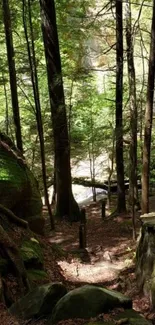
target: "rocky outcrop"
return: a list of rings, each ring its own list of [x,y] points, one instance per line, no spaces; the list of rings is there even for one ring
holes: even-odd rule
[[[140,290],[149,297],[150,297],[150,302],[153,308],[155,307],[155,213],[153,212],[151,213],[145,214],[141,216],[142,227],[141,228],[141,232],[137,248],[136,255],[136,269],[137,283]]]
[[[36,179],[35,178],[32,173],[27,166],[24,158],[17,148],[11,142],[5,141],[5,137],[0,135],[0,198],[0,204],[12,211],[16,216],[25,220],[28,222],[30,229],[39,234],[43,234],[44,224],[44,219],[42,215],[42,204],[41,197]]]

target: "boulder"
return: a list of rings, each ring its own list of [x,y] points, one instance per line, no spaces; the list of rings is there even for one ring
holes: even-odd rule
[[[145,214],[140,217],[141,219],[141,230],[137,247],[136,254],[136,272],[137,284],[139,288],[144,294],[150,298],[150,303],[153,308],[155,308],[155,212]]]
[[[132,308],[132,303],[131,299],[118,292],[99,287],[92,285],[86,285],[79,288],[73,290],[68,293],[58,301],[48,322],[48,325],[54,324],[62,320],[78,318],[87,319],[94,317],[101,313],[105,312],[116,307]]]
[[[10,313],[15,316],[24,320],[34,318],[45,317],[49,314],[51,314],[53,309],[55,305],[61,297],[65,295],[67,291],[65,286],[63,284],[59,283],[50,283],[38,287],[29,292],[29,293],[20,299],[9,308]]]
[[[38,269],[42,267],[43,265],[43,253],[41,247],[39,243],[35,238],[30,238],[32,239],[23,241],[22,245],[20,249],[20,251],[21,257],[24,262],[25,266],[28,268],[38,268]]]
[[[135,310],[131,309],[127,310],[123,311],[125,312],[119,313],[115,318],[114,316],[114,320],[108,321],[106,323],[102,321],[93,321],[86,324],[84,325],[115,325],[117,321],[117,324],[136,325],[150,325],[152,324],[148,321],[137,312]]]
[[[13,212],[19,217],[27,221],[31,230],[39,234],[43,234],[44,226],[45,221],[42,215],[42,201],[37,182],[33,174],[29,169],[26,163],[24,156],[19,151],[8,137],[0,133],[0,164],[1,168],[0,179],[0,204],[9,209]]]

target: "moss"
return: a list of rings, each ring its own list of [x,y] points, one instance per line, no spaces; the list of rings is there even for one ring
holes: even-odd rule
[[[33,289],[33,290],[28,292],[28,294],[22,297],[16,302],[11,306],[9,310],[11,314],[16,315],[16,317],[23,319],[40,318],[45,317],[45,319],[47,315],[51,314],[54,307],[58,300],[65,295],[67,291],[65,286],[63,284],[59,283],[48,283],[50,284],[45,284]],[[36,323],[37,325],[37,320]]]
[[[38,267],[40,268],[43,264],[43,253],[41,247],[39,243],[35,238],[31,238],[28,242],[28,240],[23,242],[21,247],[20,252],[22,259],[23,260],[26,267],[33,268]]]
[[[75,289],[71,291],[58,301],[54,309],[51,317],[49,320],[48,325],[55,324],[62,320],[72,319],[77,318],[88,319],[92,317],[96,317],[97,315],[117,307],[130,308],[132,307],[132,303],[131,299],[118,292],[99,287],[92,285],[86,285],[79,288]]]
[[[1,204],[5,206],[15,213],[19,217],[29,222],[29,226],[31,230],[39,234],[43,234],[44,225],[45,221],[42,215],[42,201],[37,182],[33,174],[26,165],[25,161],[17,153],[13,153],[12,150],[4,146],[0,142],[0,190]]]

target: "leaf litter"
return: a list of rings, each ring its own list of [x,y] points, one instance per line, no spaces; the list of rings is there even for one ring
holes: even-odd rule
[[[155,318],[155,314],[150,309],[149,299],[138,292],[135,275],[135,256],[136,244],[132,239],[132,224],[130,215],[123,215],[113,218],[105,217],[104,221],[101,217],[101,203],[97,202],[86,206],[87,224],[87,246],[84,250],[79,249],[79,222],[71,224],[64,221],[56,221],[56,232],[51,232],[47,219],[46,233],[45,237],[34,235],[39,241],[43,249],[44,255],[44,268],[47,273],[47,279],[40,281],[35,281],[34,286],[42,283],[62,281],[66,286],[69,291],[82,285],[90,283],[107,287],[107,288],[116,290],[131,297],[133,301],[133,308],[142,314],[146,318],[153,322]],[[45,325],[47,320],[35,320],[21,321],[9,315],[5,307],[1,303],[0,308],[0,313],[1,325]],[[119,310],[117,310],[104,314],[92,319],[93,321],[101,319],[108,321],[112,320]],[[59,322],[59,325],[82,325],[86,323],[86,320],[79,319],[73,320],[66,320]],[[16,288],[16,280],[13,278],[10,283],[10,287],[13,283]],[[137,223],[137,232],[139,229],[139,223]],[[15,293],[15,300],[19,298]],[[98,272],[95,271],[98,267]],[[109,273],[111,269],[113,272]]]

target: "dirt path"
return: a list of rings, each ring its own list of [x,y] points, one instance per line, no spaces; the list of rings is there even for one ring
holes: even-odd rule
[[[121,270],[124,270],[127,266],[132,265],[132,261],[134,252],[135,245],[132,240],[132,227],[130,219],[123,220],[123,218],[117,218],[113,220],[102,220],[100,214],[100,204],[93,204],[87,208],[87,246],[85,250],[79,250],[79,242],[78,238],[79,230],[79,224],[70,225],[63,222],[57,225],[57,229],[56,233],[49,237],[49,241],[53,243],[59,243],[63,249],[73,255],[71,261],[60,261],[59,264],[61,266],[63,274],[67,280],[77,282],[98,283],[111,281],[117,278]]]
[[[77,283],[105,283],[110,285],[118,279],[122,271],[124,271],[128,268],[133,266],[133,259],[135,255],[135,244],[132,239],[132,224],[130,216],[123,216],[112,219],[106,218],[102,221],[101,214],[101,203],[98,203],[90,205],[86,207],[87,221],[87,246],[85,250],[79,250],[79,223],[75,223],[71,225],[65,222],[59,222],[56,226],[56,232],[49,234],[49,242],[59,244],[65,252],[69,253],[70,259],[58,261],[63,275],[67,281]]]
[[[67,254],[67,258],[60,258],[58,263],[60,267],[63,278],[69,283],[71,288],[87,283],[100,284],[109,288],[117,290],[129,296],[133,299],[133,305],[134,309],[140,312],[146,317],[150,314],[150,305],[148,299],[138,292],[136,284],[135,271],[135,258],[136,244],[132,239],[132,221],[130,215],[124,215],[109,219],[107,216],[103,221],[101,215],[101,202],[96,202],[98,203],[86,206],[87,224],[87,246],[85,250],[79,250],[79,223],[70,224],[65,222],[58,222],[56,225],[56,231],[49,234],[48,241],[51,243],[57,243]],[[154,208],[154,198],[151,198],[151,212]],[[139,231],[140,223],[138,220],[137,225],[137,234]]]

